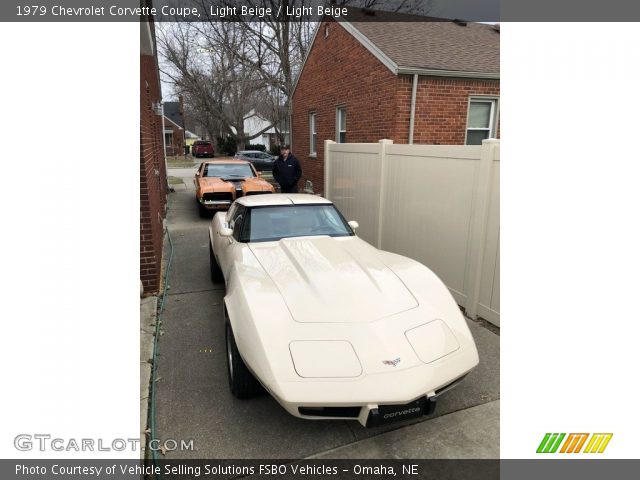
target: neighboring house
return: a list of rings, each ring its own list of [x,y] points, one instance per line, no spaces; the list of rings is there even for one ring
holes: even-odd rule
[[[165,142],[167,151],[167,155],[183,155],[185,143],[184,114],[183,96],[179,96],[179,101],[168,102],[164,102],[164,127]]]
[[[255,110],[251,110],[244,119],[244,125],[245,135],[251,136],[267,128],[262,134],[248,141],[248,143],[255,145],[264,145],[266,150],[269,150],[271,143],[271,139],[270,135],[274,135],[275,133],[272,123],[265,119],[259,114]]]
[[[301,162],[303,170],[302,187],[306,180],[310,180],[316,193],[324,192],[324,140],[329,139],[338,142],[376,142],[387,137],[397,143],[446,144],[480,144],[483,138],[499,137],[499,26],[440,20],[395,13],[363,11],[349,8],[348,22],[325,17],[318,27],[294,89],[292,123],[293,127],[292,150]],[[377,21],[371,21],[371,16],[378,16]]]
[[[160,113],[161,92],[156,49],[153,17],[142,17],[140,23],[140,278],[145,294],[155,294],[159,291],[162,263],[163,239],[163,221],[166,211],[167,181],[163,149],[162,117]],[[143,1],[141,6],[150,6],[150,2]]]
[[[185,145],[189,147],[190,148],[196,142],[194,141],[202,140],[202,137],[188,130],[185,130]]]
[[[253,109],[247,113],[244,120],[244,130],[245,136],[250,137],[261,132],[261,134],[254,138],[246,142],[247,144],[258,145],[264,145],[267,151],[273,146],[279,144],[275,128],[272,126],[272,122],[265,120],[261,114]],[[288,132],[281,132],[285,138],[286,143],[288,140]],[[232,126],[232,133],[237,134],[236,130]]]

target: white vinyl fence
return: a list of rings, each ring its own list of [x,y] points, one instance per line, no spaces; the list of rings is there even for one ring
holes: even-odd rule
[[[334,202],[348,220],[356,220],[361,225],[357,232],[360,237],[379,248],[410,257],[428,266],[445,282],[456,300],[471,318],[481,317],[499,326],[499,170],[499,140],[485,140],[481,146],[396,145],[390,140],[382,140],[376,144],[340,144],[327,140],[325,144],[325,195]]]

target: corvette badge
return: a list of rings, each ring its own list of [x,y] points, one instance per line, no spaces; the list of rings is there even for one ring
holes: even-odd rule
[[[395,367],[400,361],[400,357],[397,358],[392,360],[383,360],[382,363],[386,365],[390,365]]]

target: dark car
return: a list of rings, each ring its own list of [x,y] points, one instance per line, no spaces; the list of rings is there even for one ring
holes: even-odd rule
[[[214,158],[214,148],[212,143],[208,141],[196,141],[192,146],[191,152],[194,157],[203,157]]]
[[[273,167],[274,160],[278,158],[268,153],[257,150],[242,150],[244,151],[239,151],[235,154],[234,158],[240,160],[248,161],[252,163],[257,170],[261,171],[268,170],[270,171]]]

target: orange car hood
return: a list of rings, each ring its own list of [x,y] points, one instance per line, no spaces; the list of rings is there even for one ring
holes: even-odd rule
[[[204,191],[232,191],[236,189],[232,183],[223,181],[221,178],[215,177],[206,177],[204,178],[199,178],[198,181],[199,187]]]
[[[243,190],[248,191],[263,190],[261,191],[268,190],[274,190],[270,183],[260,178],[250,177],[245,179],[243,183]]]
[[[217,191],[220,192],[235,191],[235,184],[231,181],[225,181],[217,177],[205,177],[198,179],[200,189],[204,192],[213,192]],[[246,178],[238,178],[237,181],[241,183],[244,191],[273,191],[272,185],[260,178],[252,177],[248,177]]]

